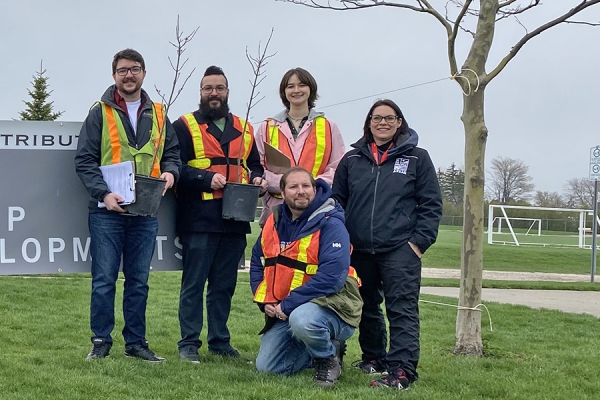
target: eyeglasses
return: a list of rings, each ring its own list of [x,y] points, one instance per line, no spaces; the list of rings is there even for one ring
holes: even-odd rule
[[[120,68],[116,69],[116,74],[120,76],[126,76],[129,71],[134,75],[137,75],[141,73],[142,69],[142,67],[138,66],[133,66],[135,67],[127,68]]]
[[[206,94],[209,94],[213,92],[215,89],[218,94],[222,94],[226,92],[228,88],[226,86],[220,85],[215,87],[211,86],[205,86],[201,88],[201,91]]]
[[[381,116],[379,115],[371,115],[371,121],[376,124],[380,123],[383,120],[390,124],[394,123],[396,120],[401,119],[396,115]]]

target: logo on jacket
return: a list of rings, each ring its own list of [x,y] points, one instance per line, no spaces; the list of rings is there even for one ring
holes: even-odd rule
[[[342,246],[342,244],[337,242],[334,242],[332,245],[332,247],[337,248],[341,248]]]
[[[397,173],[406,174],[409,164],[409,159],[405,158],[397,158],[394,165],[393,172],[393,173]]]

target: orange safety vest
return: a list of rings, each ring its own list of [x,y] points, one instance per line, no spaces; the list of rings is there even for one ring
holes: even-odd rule
[[[262,282],[258,286],[253,300],[258,303],[278,303],[287,297],[291,291],[305,284],[318,270],[318,261],[320,230],[295,241],[282,249],[278,234],[275,227],[274,216],[272,213],[267,220],[262,232],[261,243],[264,259],[264,273]],[[348,275],[356,279],[360,286],[360,281],[353,267],[349,266]]]
[[[220,143],[216,138],[207,131],[209,125],[204,123],[199,124],[193,114],[191,113],[182,116],[182,120],[186,124],[191,135],[195,154],[195,159],[188,161],[187,165],[197,168],[204,169],[221,174],[225,177],[228,182],[234,182],[249,183],[249,175],[247,165],[247,160],[253,144],[254,138],[252,126],[248,123],[236,116],[233,116],[233,125],[235,129],[242,133],[245,125],[245,132],[237,137],[229,143],[229,148],[227,156],[224,153]],[[209,200],[223,198],[223,190],[216,190],[212,192],[201,192],[202,200]],[[240,165],[238,171],[238,159],[240,159]]]
[[[269,144],[277,148],[289,158],[291,162],[291,166],[301,166],[311,173],[313,177],[323,174],[330,160],[332,149],[332,137],[330,124],[323,116],[319,116],[314,119],[313,126],[307,137],[299,159],[297,163],[292,154],[287,137],[281,131],[277,125],[271,125],[271,120],[267,120],[268,130],[266,140]]]

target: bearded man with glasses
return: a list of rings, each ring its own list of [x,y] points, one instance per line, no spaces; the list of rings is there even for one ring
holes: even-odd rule
[[[76,172],[90,195],[89,209],[90,249],[92,260],[92,284],[90,321],[93,347],[86,359],[90,360],[108,357],[113,343],[111,333],[115,325],[114,312],[115,291],[121,259],[125,278],[123,300],[125,356],[139,358],[151,362],[165,361],[147,347],[145,314],[148,292],[148,278],[158,230],[157,217],[128,215],[120,205],[125,199],[110,191],[99,167],[134,160],[137,173],[166,180],[163,196],[179,177],[180,162],[177,137],[161,103],[153,103],[142,87],[146,73],[144,60],[139,52],[127,48],[115,54],[112,64],[114,84],[107,89],[99,102],[93,105],[81,128],[75,160]],[[156,142],[160,145],[158,157],[154,158]]]
[[[230,343],[230,334],[227,326],[232,300],[236,285],[238,264],[246,248],[246,234],[251,232],[250,223],[222,218],[222,205],[223,189],[228,182],[252,183],[266,190],[266,182],[261,178],[264,172],[254,140],[253,128],[250,124],[229,112],[228,99],[228,81],[222,69],[211,65],[205,72],[200,85],[200,104],[198,110],[181,116],[173,125],[180,141],[180,152],[182,164],[182,174],[177,189],[178,202],[177,219],[177,229],[182,246],[183,271],[179,307],[179,316],[181,339],[178,344],[181,359],[195,363],[199,363],[198,350],[202,344],[199,338],[203,325],[203,297],[205,284],[208,280],[206,301],[208,328],[208,351],[217,355],[239,358],[240,354]]]

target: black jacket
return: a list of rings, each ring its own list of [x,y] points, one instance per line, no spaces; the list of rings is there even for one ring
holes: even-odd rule
[[[78,139],[78,146],[75,159],[76,172],[87,190],[91,197],[89,208],[90,212],[112,212],[102,208],[98,208],[97,203],[103,199],[110,192],[103,178],[99,168],[101,160],[102,125],[103,121],[100,103],[96,103],[90,110],[88,115],[84,121]],[[115,94],[116,88],[114,84],[105,91],[100,100],[116,109],[119,114],[128,138],[129,144],[133,147],[140,148],[146,144],[150,138],[150,132],[152,128],[152,103],[147,93],[142,89],[141,96],[141,108],[137,122],[136,135],[126,112],[115,103]],[[160,164],[161,172],[171,172],[177,181],[179,177],[180,164],[178,141],[170,121],[166,117],[166,132],[164,148]]]
[[[389,150],[386,161],[379,165],[375,162],[368,144],[362,139],[352,145],[354,149],[346,153],[337,168],[333,183],[333,197],[340,202],[345,211],[347,227],[354,250],[373,254],[390,251],[409,241],[416,244],[423,253],[435,242],[442,213],[442,199],[435,169],[427,151],[417,146],[418,134],[410,128],[408,138],[402,143],[403,135],[398,141],[396,146]]]
[[[250,234],[250,223],[241,221],[226,220],[221,217],[222,211],[222,199],[202,200],[201,192],[212,192],[211,183],[214,172],[193,167],[187,165],[188,161],[195,159],[195,154],[191,135],[184,121],[180,118],[172,124],[179,139],[181,160],[182,164],[181,177],[176,189],[178,209],[177,214],[177,232],[210,232]],[[228,154],[229,143],[243,133],[234,128],[232,114],[227,115],[225,127],[223,132],[209,119],[198,110],[193,113],[197,123],[205,123],[209,125],[207,131],[219,141],[224,154]],[[250,181],[263,175],[264,171],[255,143],[253,145],[247,160],[247,165],[250,170]]]

